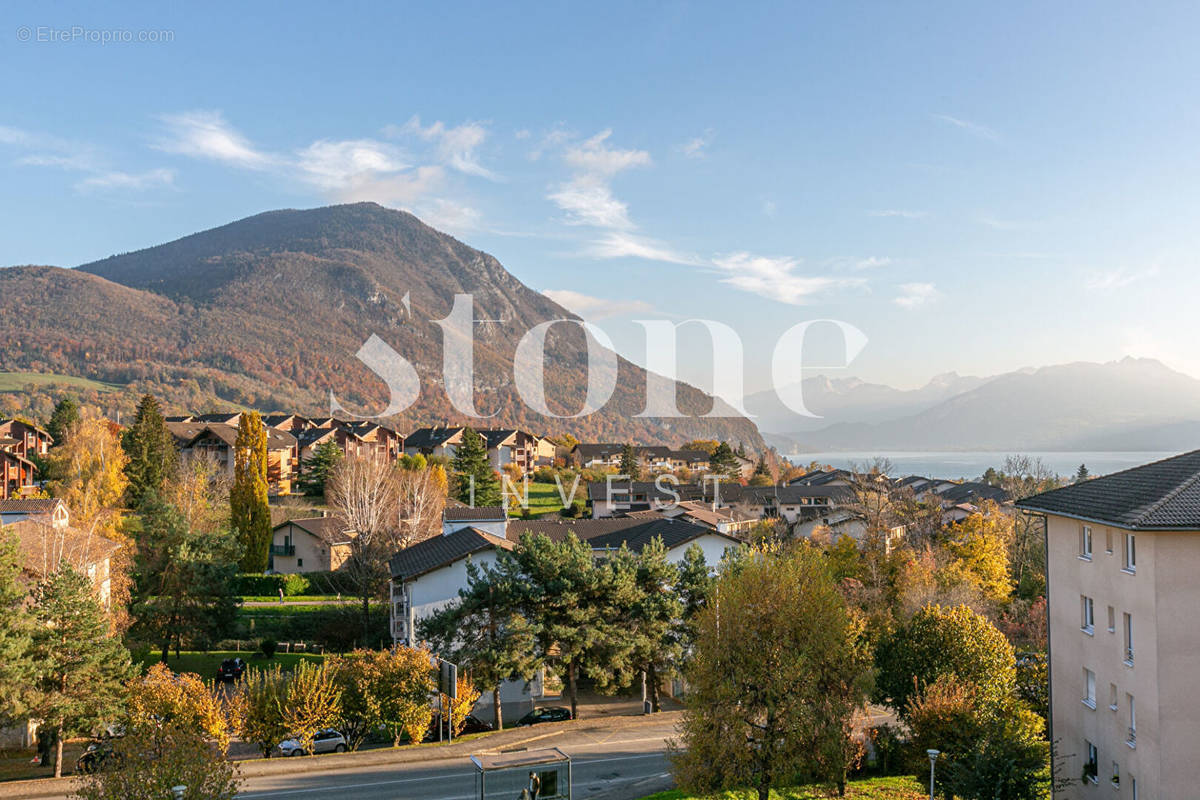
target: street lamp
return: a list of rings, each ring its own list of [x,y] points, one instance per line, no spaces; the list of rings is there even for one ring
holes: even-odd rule
[[[940,752],[935,749],[929,749],[926,751],[930,761],[930,800],[935,800],[935,764]]]

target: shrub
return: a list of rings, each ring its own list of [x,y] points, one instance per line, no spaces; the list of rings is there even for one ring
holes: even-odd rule
[[[306,575],[298,574],[274,574],[270,575],[252,574],[240,574],[235,577],[233,584],[234,593],[243,596],[276,596],[282,588],[284,596],[294,596],[306,594],[310,587],[310,580]]]
[[[277,650],[277,643],[274,639],[264,638],[260,643],[260,648],[262,652],[268,659],[273,658]]]

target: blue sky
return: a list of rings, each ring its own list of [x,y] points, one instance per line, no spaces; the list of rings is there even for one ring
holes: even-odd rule
[[[642,361],[639,318],[710,318],[734,326],[747,346],[747,388],[767,386],[772,348],[780,332],[802,320],[834,318],[863,329],[870,342],[846,374],[912,387],[945,370],[984,375],[1025,366],[1145,354],[1200,375],[1197,268],[1200,118],[1196,6],[1100,3],[732,4],[664,2],[583,4],[206,4],[187,9],[129,2],[116,11],[93,4],[7,4],[0,33],[0,263],[73,265],[158,243],[262,211],[368,199],[404,209],[498,257],[521,280],[604,326],[625,354]],[[104,31],[126,31],[171,41],[95,43]],[[687,336],[686,359],[700,362],[702,336]],[[701,367],[685,364],[680,374],[704,384]],[[76,26],[84,38],[53,42]]]

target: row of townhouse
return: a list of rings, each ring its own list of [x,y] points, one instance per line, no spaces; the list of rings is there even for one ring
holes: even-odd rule
[[[442,534],[400,550],[390,561],[390,618],[392,638],[396,645],[419,644],[419,621],[459,598],[459,590],[467,588],[468,564],[479,566],[494,564],[501,553],[512,550],[523,534],[542,535],[558,542],[572,534],[589,545],[597,559],[625,546],[637,553],[657,537],[665,545],[669,562],[679,564],[690,546],[699,546],[710,569],[715,571],[728,549],[742,546],[742,538],[678,518],[634,518],[526,520],[508,518],[503,508],[452,506],[445,509]],[[544,693],[544,675],[540,673],[530,680],[516,679],[503,683],[499,696],[505,716],[525,714]],[[485,718],[490,715],[493,701],[490,693],[483,694],[473,712]]]
[[[710,468],[710,457],[707,452],[700,450],[678,450],[663,446],[636,446],[634,450],[640,469],[650,473],[673,472],[685,469],[695,472],[704,472]],[[621,443],[579,443],[570,450],[570,462],[578,468],[619,468],[623,451],[626,445]]]
[[[34,462],[35,458],[46,454],[53,443],[53,439],[48,432],[28,421],[11,419],[0,419],[0,500],[24,496],[35,492],[36,467]]]
[[[942,507],[942,524],[954,524],[977,512],[983,502],[990,501],[1002,506],[1009,506],[1012,502],[1011,494],[1002,488],[978,481],[954,481],[942,479],[933,479],[920,476],[909,476],[892,481],[897,490],[910,492],[918,499],[924,502],[937,502]]]
[[[419,429],[406,436],[378,423],[332,418],[309,418],[293,414],[269,414],[262,416],[267,435],[269,492],[274,495],[292,494],[305,464],[322,444],[332,442],[348,457],[356,456],[395,459],[403,454],[454,457],[466,427],[432,427]],[[234,450],[241,413],[224,413],[167,417],[167,425],[184,460],[200,457],[212,460],[232,477],[234,466]],[[554,462],[557,448],[549,440],[519,429],[476,429],[485,439],[491,464],[498,471],[514,464],[523,474]]]

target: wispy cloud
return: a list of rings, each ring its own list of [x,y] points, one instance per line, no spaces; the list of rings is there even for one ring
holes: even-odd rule
[[[482,123],[470,122],[451,127],[438,120],[428,127],[422,127],[419,116],[413,116],[400,130],[404,132],[412,133],[425,140],[435,142],[438,158],[450,168],[466,174],[497,180],[498,176],[479,162],[477,150],[487,138],[487,131]]]
[[[1152,266],[1141,270],[1134,270],[1123,268],[1105,271],[1094,272],[1087,279],[1085,285],[1088,290],[1097,291],[1112,291],[1125,288],[1133,284],[1155,277],[1159,274],[1158,266]]]
[[[922,282],[900,284],[899,288],[900,294],[892,301],[897,305],[907,309],[915,309],[931,303],[943,296],[933,283]]]
[[[707,148],[711,143],[713,136],[713,131],[710,129],[705,131],[703,135],[690,138],[679,145],[677,149],[687,158],[700,159],[707,157]]]
[[[219,111],[194,110],[180,113],[160,115],[160,119],[166,128],[165,134],[154,146],[160,151],[222,162],[246,169],[266,169],[279,163],[278,158],[255,148],[248,139],[238,132],[227,122]]]
[[[933,115],[934,118],[947,124],[954,126],[980,138],[995,142],[999,142],[1001,138],[1000,134],[995,130],[987,126],[947,114],[938,113]]]
[[[547,197],[567,214],[565,221],[572,225],[581,225],[627,232],[635,227],[629,215],[627,205],[614,196],[610,182],[615,175],[632,168],[649,165],[651,161],[649,153],[643,150],[614,148],[609,144],[612,130],[605,130],[590,138],[566,148],[563,158],[574,174],[569,180],[553,188]]]
[[[853,268],[859,270],[866,270],[879,268],[887,266],[892,263],[892,259],[887,257],[878,257],[872,256],[855,260],[852,265]]]
[[[654,313],[655,309],[651,304],[640,300],[615,300],[591,296],[572,290],[563,290],[549,289],[541,292],[549,298],[585,319],[595,320],[636,313]]]
[[[161,168],[139,173],[132,173],[117,171],[101,172],[85,178],[75,184],[76,188],[82,192],[113,189],[121,189],[139,191],[157,187],[169,187],[174,185],[176,172],[172,169]]]
[[[703,259],[677,251],[669,245],[659,241],[621,231],[613,231],[589,243],[581,254],[591,257],[609,259],[632,257],[653,261],[692,266],[704,264]]]
[[[772,257],[757,255],[746,252],[738,252],[712,259],[712,265],[726,275],[719,280],[724,283],[744,291],[792,305],[803,305],[818,295],[831,290],[865,285],[866,281],[861,278],[852,278],[806,275],[799,273],[802,262],[798,259],[787,257]]]
[[[926,218],[929,212],[912,210],[896,209],[882,209],[868,212],[869,216],[884,218],[898,218],[914,220]]]

